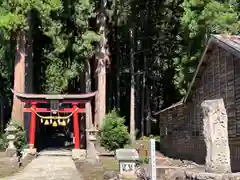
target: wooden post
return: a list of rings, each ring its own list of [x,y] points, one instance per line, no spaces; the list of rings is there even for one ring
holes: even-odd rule
[[[156,180],[156,159],[155,144],[155,139],[150,139],[150,166],[151,172],[150,170],[151,174],[151,180]]]
[[[4,119],[4,110],[2,109],[4,109],[3,105],[4,107],[3,99],[1,96],[0,101],[0,118],[1,126],[1,130],[0,134],[4,134],[4,124],[5,126]]]
[[[35,138],[36,122],[36,113],[35,114],[34,110],[36,111],[36,104],[34,101],[32,104],[32,109],[33,109],[31,113],[30,129],[29,143],[29,147],[30,149],[34,149],[35,142]]]
[[[141,98],[141,136],[143,137],[145,134],[145,112],[144,114],[145,108],[145,90],[146,76],[145,78],[146,74],[146,56],[144,53],[144,66],[142,78],[142,83],[141,96],[142,100]]]
[[[79,128],[78,113],[76,110],[73,114],[73,119],[74,133],[74,137],[75,141],[73,142],[75,142],[74,147],[76,149],[80,149],[80,137]],[[73,104],[73,109],[79,108],[77,106],[77,104]]]

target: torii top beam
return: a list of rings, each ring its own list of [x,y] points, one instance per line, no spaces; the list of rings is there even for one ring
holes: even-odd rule
[[[62,94],[64,95],[58,94],[29,94],[16,92],[12,89],[11,88],[12,93],[17,97],[20,99],[25,100],[37,99],[42,100],[89,100],[95,96],[96,92],[94,92],[83,94]]]

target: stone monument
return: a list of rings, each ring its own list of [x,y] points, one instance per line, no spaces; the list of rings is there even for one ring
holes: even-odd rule
[[[203,131],[204,139],[206,146],[206,153],[205,168],[206,172],[215,173],[227,173],[231,172],[230,157],[230,152],[228,138],[228,119],[223,99],[215,99],[213,100],[206,100],[201,103],[202,113],[203,111]]]
[[[135,174],[136,167],[136,163],[139,159],[139,157],[138,153],[136,149],[117,149],[116,152],[116,158],[118,161],[120,174],[124,176],[134,176]]]

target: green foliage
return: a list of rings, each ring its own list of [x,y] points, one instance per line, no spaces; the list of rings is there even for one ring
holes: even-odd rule
[[[0,135],[0,149],[6,149],[7,147],[7,141],[6,136],[7,135],[4,134]]]
[[[170,1],[148,0],[144,1],[132,0],[106,0],[107,5],[105,11],[107,18],[106,28],[107,44],[112,63],[111,67],[114,71],[108,72],[109,76],[108,82],[109,86],[108,92],[110,109],[116,106],[117,95],[121,100],[117,108],[121,109],[121,113],[129,118],[129,107],[125,105],[129,103],[130,96],[129,89],[130,85],[129,76],[130,69],[129,58],[129,29],[134,28],[134,55],[136,78],[136,89],[144,89],[144,98],[140,91],[136,90],[135,99],[136,119],[144,119],[160,109],[164,108],[181,99],[186,92],[207,41],[211,33],[239,34],[240,30],[239,25],[240,2],[235,0],[182,0]],[[42,86],[38,93],[46,92],[51,93],[66,93],[79,91],[80,81],[80,75],[84,69],[84,63],[93,57],[95,52],[95,44],[101,40],[97,32],[96,16],[101,0],[70,0],[66,1],[56,0],[13,1],[1,0],[0,6],[0,95],[6,97],[11,105],[12,95],[10,89],[12,85],[16,31],[25,29],[26,41],[29,34],[33,33],[33,50],[35,82],[39,77],[40,81],[35,85]],[[144,104],[143,113],[144,117],[140,117],[142,104]],[[145,80],[142,79],[145,73]]]
[[[36,32],[32,32],[36,36],[32,38],[35,39],[37,35],[41,35],[41,33],[50,40],[43,45],[40,46],[44,48],[44,53],[40,54],[45,62],[41,62],[39,69],[43,72],[44,80],[42,86],[43,91],[50,93],[62,93],[67,91],[68,89],[69,82],[75,78],[79,78],[79,74],[83,71],[83,62],[94,55],[94,43],[99,40],[99,36],[93,31],[89,25],[89,20],[95,17],[95,2],[91,0],[72,0],[68,1],[54,0],[49,0],[45,1],[41,0],[27,1],[8,1],[4,0],[0,2],[0,31],[3,31],[4,38],[9,39],[13,36],[11,35],[21,29],[23,29],[27,32],[31,31],[30,26],[36,26]],[[33,11],[37,11],[34,15]],[[39,18],[39,22],[35,21]]]
[[[130,144],[130,136],[128,132],[128,128],[124,125],[125,119],[121,117],[120,118],[115,110],[113,110],[113,111],[107,114],[103,122],[103,124],[101,128],[100,127],[99,135],[98,139],[101,145],[102,146],[106,149],[110,151],[115,151],[116,149],[123,148],[125,145]]]
[[[61,0],[50,0],[44,1],[40,0],[28,1],[12,1],[2,0],[0,6],[0,28],[5,31],[6,35],[7,33],[16,31],[20,29],[28,29],[29,25],[28,21],[29,21],[28,17],[31,10],[34,9],[38,10],[43,21],[45,17],[49,16],[52,11],[55,10],[59,9],[61,6]]]
[[[26,136],[25,132],[20,124],[16,121],[14,121],[14,126],[15,126],[17,130],[15,135],[16,137],[15,141],[14,142],[15,147],[19,150],[21,150],[25,148],[26,148],[27,144]]]
[[[148,164],[149,162],[149,157],[147,156],[143,156],[139,158],[139,163],[142,164]]]
[[[156,136],[150,135],[149,137],[145,136],[142,137],[141,140],[146,140],[155,139],[156,141],[160,141],[160,136]]]
[[[45,24],[43,24],[43,31],[46,36],[51,39],[50,48],[45,49],[45,53],[44,55],[46,59],[45,66],[46,66],[45,73],[44,91],[48,93],[63,93],[67,91],[70,83],[73,79],[79,78],[80,73],[83,72],[85,60],[91,58],[94,53],[94,43],[99,41],[99,37],[91,28],[89,24],[89,20],[95,17],[96,13],[94,12],[95,6],[94,1],[88,0],[73,0],[71,1],[67,1],[62,4],[61,11],[58,11],[50,16]]]
[[[181,22],[183,30],[184,30],[183,39],[186,45],[182,46],[181,57],[176,61],[177,72],[175,78],[175,86],[182,92],[180,93],[184,95],[192,78],[199,60],[206,44],[210,34],[239,34],[240,30],[239,9],[235,9],[234,3],[229,3],[229,1],[224,1],[210,0],[206,1],[196,0],[184,0],[182,5],[184,12],[181,18]]]

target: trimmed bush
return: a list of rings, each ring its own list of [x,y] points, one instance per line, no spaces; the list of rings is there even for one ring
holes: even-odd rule
[[[102,126],[100,128],[98,139],[100,143],[101,146],[110,151],[115,151],[115,150],[120,148],[124,148],[124,146],[131,143],[130,136],[130,135],[128,132],[128,127],[124,125],[125,121],[126,120],[122,117],[118,116],[116,110],[111,111],[113,112],[108,113],[104,119]]]

